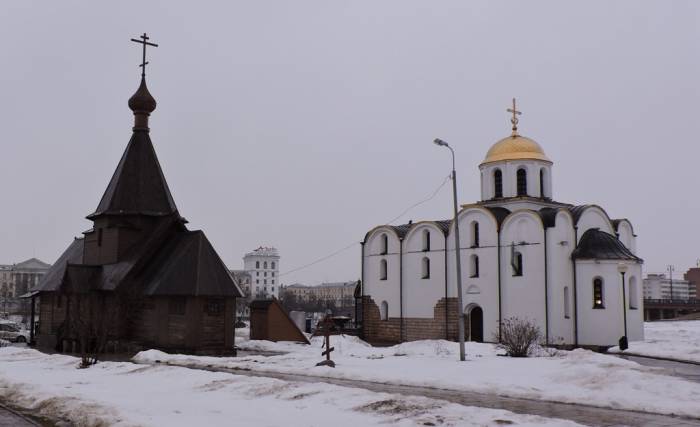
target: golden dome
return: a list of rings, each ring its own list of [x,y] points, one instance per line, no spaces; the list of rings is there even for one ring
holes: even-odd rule
[[[490,148],[482,165],[488,163],[513,160],[538,160],[552,162],[545,154],[541,146],[536,142],[529,138],[515,134],[502,139],[496,143]]]

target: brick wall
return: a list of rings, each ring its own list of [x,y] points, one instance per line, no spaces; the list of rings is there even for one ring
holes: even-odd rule
[[[425,339],[443,339],[456,340],[458,327],[458,304],[456,298],[443,298],[435,305],[433,318],[414,318],[404,317],[403,322],[403,338],[401,330],[401,318],[391,317],[387,320],[381,320],[379,308],[372,298],[364,295],[363,300],[364,317],[363,322],[363,328],[364,338],[370,343],[394,343]],[[446,321],[446,311],[448,316]]]

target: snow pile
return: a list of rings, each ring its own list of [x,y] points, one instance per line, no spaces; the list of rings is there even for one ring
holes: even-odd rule
[[[688,361],[700,363],[700,320],[691,320],[687,321],[669,321],[645,322],[645,340],[640,342],[630,342],[629,347],[626,353],[630,353],[655,357],[665,358],[682,361]],[[608,350],[611,352],[620,352],[618,347]]]
[[[336,349],[331,356],[338,366],[334,369],[314,366],[321,360],[321,338],[313,338],[311,346],[282,343],[265,343],[266,349],[285,353],[271,356],[262,355],[222,358],[173,355],[148,352],[139,353],[133,360],[142,363],[149,363],[155,360],[194,367],[216,367],[278,373],[297,374],[415,386],[422,386],[496,394],[514,397],[572,403],[582,403],[593,406],[700,417],[700,384],[665,375],[661,369],[645,367],[630,361],[585,350],[545,352],[546,357],[512,358],[499,356],[502,352],[493,345],[470,342],[466,343],[467,362],[458,362],[458,344],[440,340],[413,341],[390,347],[372,347],[355,337],[331,336],[331,346]],[[250,341],[249,345],[258,346],[260,342]]]
[[[88,369],[76,369],[79,358],[62,355],[47,355],[34,350],[11,347],[0,349],[0,399],[9,403],[31,409],[37,414],[62,419],[69,424],[89,427],[114,426],[164,426],[173,427],[199,425],[214,426],[234,425],[247,426],[334,426],[343,427],[396,425],[401,426],[443,425],[480,426],[518,425],[523,426],[578,426],[572,422],[498,410],[462,406],[438,400],[375,392],[320,383],[296,383],[267,378],[245,376],[160,365],[142,366],[124,362],[102,362]],[[165,353],[151,351],[142,353],[143,357],[164,357]]]

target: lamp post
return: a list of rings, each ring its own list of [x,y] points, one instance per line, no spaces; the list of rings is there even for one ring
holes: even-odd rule
[[[622,286],[622,305],[624,328],[624,335],[620,338],[619,343],[619,347],[621,351],[627,350],[628,346],[627,330],[626,307],[626,302],[625,279],[625,274],[628,268],[626,264],[622,263],[618,263],[618,270],[621,274]]]
[[[458,217],[457,188],[456,180],[455,159],[454,150],[443,140],[436,138],[433,142],[439,146],[448,148],[452,155],[452,172],[453,194],[454,225],[455,235],[456,272],[457,280],[457,288],[459,311],[458,335],[460,354],[460,361],[465,361],[465,342],[464,319],[464,314],[462,292],[461,259],[460,254],[460,243]]]

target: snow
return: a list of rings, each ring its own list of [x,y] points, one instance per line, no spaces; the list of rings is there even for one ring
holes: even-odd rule
[[[637,342],[629,342],[629,348],[624,352],[634,354],[700,363],[700,320],[689,320],[687,321],[668,321],[646,322],[644,326],[645,328],[645,340]],[[610,352],[621,352],[617,347],[610,350]]]
[[[433,399],[403,396],[319,383],[291,382],[268,378],[244,376],[161,365],[139,365],[127,362],[102,362],[88,369],[76,369],[80,359],[64,355],[48,355],[32,349],[10,347],[0,349],[0,400],[29,409],[40,415],[59,418],[79,426],[189,426],[196,425],[217,426],[230,425],[253,426],[331,426],[345,427],[390,425],[407,426],[425,425],[468,426],[493,426],[507,424],[526,426],[577,426],[573,422],[536,416],[516,414],[507,411],[463,406]],[[151,350],[146,355],[159,355]]]
[[[499,356],[500,351],[493,345],[470,342],[466,344],[467,362],[458,362],[458,343],[440,340],[415,341],[384,348],[373,347],[355,337],[345,336],[332,336],[330,345],[336,348],[331,357],[337,364],[336,368],[316,367],[315,363],[321,360],[322,337],[314,337],[310,346],[287,342],[275,343],[263,341],[238,341],[242,349],[286,353],[274,355],[257,355],[224,358],[167,354],[154,350],[138,353],[133,360],[141,363],[166,362],[172,364],[203,367],[207,366],[350,379],[496,394],[513,397],[592,405],[601,407],[700,417],[700,384],[667,375],[661,369],[644,366],[612,356],[579,349],[572,351],[553,351],[549,357],[513,358]]]

